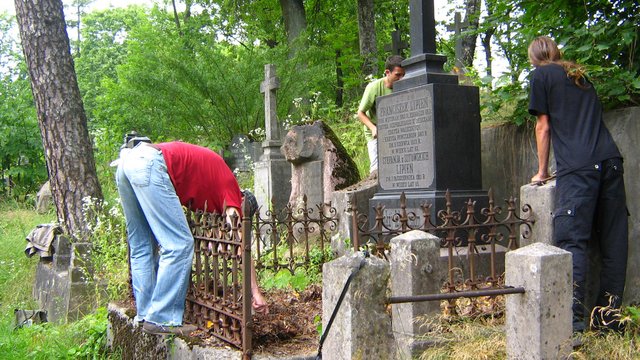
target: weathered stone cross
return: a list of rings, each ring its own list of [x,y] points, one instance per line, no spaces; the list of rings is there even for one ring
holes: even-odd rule
[[[272,63],[265,65],[265,79],[260,86],[260,92],[264,94],[265,98],[265,131],[266,135],[265,142],[269,143],[273,141],[278,142],[280,141],[280,132],[278,127],[276,101],[276,91],[280,86],[279,80],[276,76],[275,67]]]
[[[454,26],[447,26],[447,30],[454,31],[455,37],[455,60],[456,66],[461,72],[463,66],[462,62],[463,54],[462,41],[461,34],[469,25],[468,21],[462,22],[461,19],[461,15],[458,11],[455,14]]]
[[[407,48],[408,46],[406,43],[401,41],[400,31],[396,29],[391,34],[392,41],[391,44],[388,44],[384,46],[385,51],[390,51],[392,54],[397,55],[401,55],[402,50]]]

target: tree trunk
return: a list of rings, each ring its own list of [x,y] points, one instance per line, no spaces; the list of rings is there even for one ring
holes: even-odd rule
[[[378,72],[377,63],[377,50],[375,26],[374,7],[374,0],[358,0],[358,18],[359,40],[360,54],[363,59],[363,64],[362,69],[364,75],[368,75],[377,76]]]
[[[85,239],[87,229],[82,210],[84,197],[103,198],[97,177],[91,142],[88,135],[87,123],[70,51],[69,39],[66,31],[62,4],[62,0],[14,0],[22,45],[30,76],[32,90],[37,112],[51,187],[59,221],[67,234]]]
[[[463,51],[462,58],[462,64],[466,67],[472,67],[475,53],[477,35],[476,32],[479,26],[480,10],[481,0],[465,0],[465,5],[466,9],[464,22],[467,26],[465,33],[462,37],[462,47]]]
[[[280,0],[281,8],[285,24],[285,28],[289,45],[291,49],[290,55],[294,55],[299,49],[303,48],[305,43],[304,39],[299,38],[307,26],[306,15],[303,0]]]
[[[344,77],[341,62],[340,60],[341,56],[341,50],[336,50],[335,64],[336,68],[336,97],[335,101],[337,106],[341,108],[343,106],[344,84]]]

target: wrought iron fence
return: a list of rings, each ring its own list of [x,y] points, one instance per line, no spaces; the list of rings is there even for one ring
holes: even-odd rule
[[[187,211],[186,216],[194,238],[194,258],[190,284],[187,294],[185,315],[187,322],[197,325],[199,329],[242,349],[245,357],[249,357],[252,350],[252,332],[250,273],[251,257],[250,239],[251,219],[246,216],[241,222],[237,216],[226,217],[216,213],[193,212]]]
[[[279,211],[275,210],[267,210],[262,218],[261,211],[257,211],[253,219],[254,238],[257,239],[254,248],[256,252],[256,268],[274,270],[287,269],[293,274],[298,267],[308,267],[311,263],[310,251],[315,247],[321,250],[319,263],[323,263],[326,259],[324,250],[326,245],[330,244],[330,237],[337,227],[338,219],[336,209],[329,203],[316,204],[314,209],[307,204],[307,195],[303,195],[300,203],[295,205],[289,204]]]
[[[318,204],[313,208],[308,207],[306,195],[298,206],[289,205],[280,211],[266,211],[263,218],[259,210],[252,220],[246,216],[241,222],[236,216],[227,221],[219,214],[187,211],[186,215],[195,240],[194,263],[187,298],[186,319],[208,333],[242,349],[246,357],[251,355],[252,347],[251,290],[250,285],[251,263],[251,230],[255,237],[256,269],[286,269],[292,272],[311,263],[310,252],[314,245],[323,249],[338,226],[338,213],[330,204]],[[369,227],[366,214],[358,214],[355,204],[351,204],[354,250],[359,249],[363,239],[371,240],[375,249],[382,253],[388,249],[388,241],[393,237],[412,230],[420,230],[434,234],[442,239],[442,247],[447,249],[449,278],[442,291],[450,294],[439,297],[449,300],[449,306],[453,308],[453,299],[474,294],[495,294],[515,292],[500,285],[499,276],[496,272],[496,247],[501,244],[507,249],[515,249],[518,245],[518,229],[524,225],[523,237],[527,238],[533,222],[529,217],[521,218],[516,214],[516,199],[506,199],[507,213],[501,218],[503,210],[494,204],[493,192],[489,190],[487,207],[476,213],[474,201],[468,200],[463,211],[453,211],[449,192],[445,194],[446,206],[436,214],[439,222],[432,222],[432,204],[423,204],[419,215],[407,210],[405,194],[401,195],[399,212],[390,217],[390,222],[384,223],[383,206],[375,207],[375,222]],[[463,243],[467,249],[469,276],[466,280],[455,280],[453,259]],[[490,248],[490,274],[483,278],[476,274],[478,247]],[[530,214],[530,206],[523,205],[522,214]],[[408,299],[390,299],[394,302],[403,302]],[[323,250],[321,262],[325,260]]]
[[[431,300],[443,299],[448,301],[447,309],[450,314],[455,314],[455,298],[505,294],[515,291],[504,286],[501,277],[497,272],[497,246],[503,246],[507,251],[518,248],[518,237],[521,230],[523,238],[529,238],[533,221],[531,217],[531,207],[527,204],[523,205],[521,210],[524,217],[517,215],[516,199],[512,197],[505,201],[507,206],[506,214],[502,215],[504,210],[495,204],[493,190],[488,191],[488,206],[477,212],[475,201],[469,200],[465,203],[465,208],[460,211],[453,210],[450,191],[445,192],[446,207],[436,212],[436,223],[432,219],[432,204],[426,203],[420,205],[421,214],[407,210],[406,195],[402,193],[400,199],[400,211],[389,217],[383,216],[384,206],[378,205],[375,209],[375,220],[370,227],[367,215],[357,213],[356,203],[351,205],[354,250],[365,244],[382,257],[389,249],[390,238],[412,230],[421,230],[437,236],[441,239],[441,247],[447,249],[448,271],[448,280],[443,286],[442,292],[447,294],[422,296]],[[489,263],[489,274],[478,274],[480,248],[488,249]],[[456,265],[455,259],[461,259],[457,252],[461,248],[465,248],[467,274],[461,274],[460,267]],[[391,302],[401,302],[396,299]]]

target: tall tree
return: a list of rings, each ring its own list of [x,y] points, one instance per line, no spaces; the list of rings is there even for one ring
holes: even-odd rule
[[[295,54],[298,50],[302,48],[304,43],[300,36],[307,27],[307,23],[305,10],[303,0],[280,0],[282,12],[285,24],[285,28],[287,35],[288,42],[291,47],[292,51],[291,55]]]
[[[358,22],[359,38],[360,54],[363,59],[363,75],[377,75],[377,53],[376,36],[374,10],[374,0],[358,0],[358,9],[357,14]]]
[[[462,47],[463,51],[462,58],[462,64],[466,67],[472,67],[475,53],[477,34],[477,30],[479,25],[481,0],[465,0],[465,18],[463,22],[467,24],[467,27],[462,36]]]
[[[94,158],[87,128],[87,123],[78,86],[65,25],[62,0],[14,0],[22,45],[30,77],[52,192],[59,220],[66,233],[82,238],[86,235],[87,229],[82,210],[84,197],[103,198],[97,176]]]

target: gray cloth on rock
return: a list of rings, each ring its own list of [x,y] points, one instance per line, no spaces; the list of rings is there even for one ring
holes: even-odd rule
[[[54,250],[51,245],[56,235],[60,234],[61,230],[60,226],[53,224],[40,224],[26,236],[27,244],[25,251],[26,256],[30,257],[39,252],[40,257],[52,257]]]

